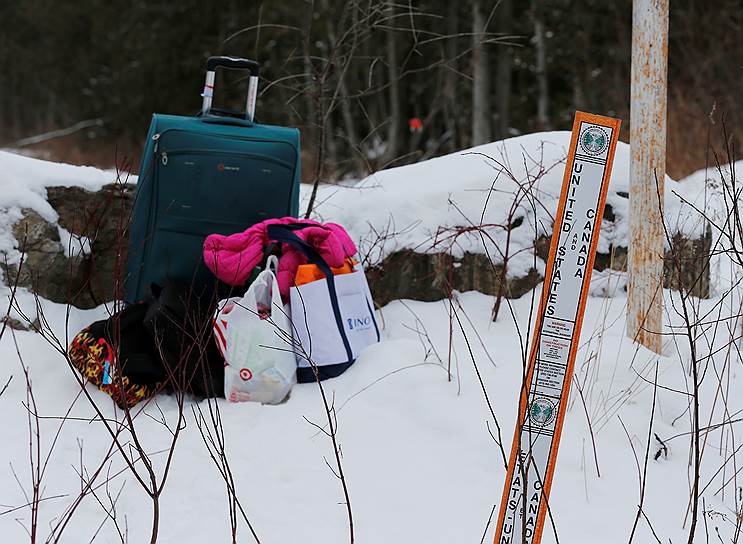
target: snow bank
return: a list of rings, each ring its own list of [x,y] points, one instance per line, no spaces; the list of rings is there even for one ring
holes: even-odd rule
[[[319,187],[315,216],[320,219],[337,221],[346,227],[374,265],[398,249],[413,249],[421,253],[448,251],[459,257],[465,252],[487,253],[498,263],[505,248],[509,213],[515,222],[510,234],[510,276],[524,276],[534,263],[530,249],[536,235],[550,234],[559,196],[571,132],[559,131],[530,134],[479,146],[463,151],[417,163],[378,172],[360,181]],[[56,223],[56,213],[46,201],[46,186],[79,186],[89,190],[97,190],[116,179],[115,172],[51,162],[0,151],[0,251],[13,249],[13,240],[8,228],[20,218],[20,208],[32,208],[51,223]],[[714,197],[714,182],[720,175],[710,169],[695,173],[679,183],[665,176],[666,217],[671,230],[693,238],[703,234],[703,220],[682,201],[686,200],[702,208],[721,205]],[[607,253],[611,245],[626,246],[628,233],[629,145],[620,142],[616,153],[613,174],[607,201],[617,220],[603,224],[598,250]],[[528,185],[530,198],[524,198],[512,209],[516,196]],[[307,203],[310,187],[302,186],[303,202]],[[463,229],[470,228],[470,232],[456,234]]]
[[[99,190],[103,186],[117,180],[115,172],[101,170],[93,167],[77,166],[32,158],[8,152],[0,151],[0,209],[17,208],[32,208],[49,221],[56,221],[56,214],[46,200],[46,187],[55,186],[78,186],[91,191]]]
[[[681,180],[678,185],[679,194],[682,199],[695,207],[700,210],[705,210],[705,214],[716,222],[722,220],[725,214],[725,208],[723,196],[723,184],[727,184],[730,191],[729,183],[735,177],[738,181],[740,175],[743,171],[743,160],[730,164],[724,164],[719,168],[715,165],[700,169]],[[697,218],[700,214],[695,214]]]
[[[510,265],[511,276],[523,276],[534,263],[530,250],[536,235],[550,234],[560,192],[571,133],[567,131],[537,133],[508,139],[410,165],[380,171],[355,184],[319,187],[317,216],[323,219],[336,221],[347,227],[364,251],[371,252],[373,265],[395,250],[409,248],[421,252],[451,251],[458,256],[465,252],[488,253],[497,263],[501,251],[505,251],[509,213],[520,187],[532,186],[533,199],[522,199],[511,218],[522,220],[511,230],[510,253],[517,255]],[[607,203],[613,210],[617,220],[603,225],[598,248],[599,252],[608,252],[610,245],[627,246],[630,145],[620,142],[617,149]],[[690,215],[677,194],[697,202],[704,187],[704,179],[691,178],[681,185],[666,175],[665,182],[666,219],[673,230],[695,238],[703,234],[702,223]],[[484,237],[478,231],[453,238],[454,230],[481,225]],[[395,233],[394,240],[380,241],[380,235]]]
[[[685,184],[699,184],[700,186],[706,182],[711,183],[715,186],[719,187],[722,179],[730,180],[734,172],[737,180],[743,171],[743,159],[732,164],[723,164],[720,169],[715,165],[711,165],[705,168],[701,168],[688,176],[682,179],[680,183]]]
[[[513,318],[491,322],[492,298],[475,292],[458,295],[463,327],[450,329],[450,307],[445,303],[394,302],[382,309],[383,342],[365,351],[349,372],[324,384],[337,409],[340,441],[359,543],[438,543],[492,541],[494,526],[486,524],[494,504],[498,507],[505,473],[496,430],[481,388],[481,377],[501,428],[506,455],[513,435],[522,372],[519,336],[530,328],[529,311],[540,293],[512,301]],[[652,438],[643,515],[635,542],[687,541],[689,528],[684,524],[689,487],[688,352],[674,347],[669,334],[664,358],[636,346],[625,335],[624,275],[607,272],[597,275],[596,295],[617,294],[610,298],[589,298],[576,365],[576,384],[567,412],[551,503],[551,517],[542,542],[596,543],[626,543],[635,518],[639,485],[635,456],[645,452],[654,394],[652,383],[657,365],[659,380],[652,430],[669,448],[653,460],[661,445]],[[514,229],[514,244],[531,244],[534,226],[548,225],[559,190],[569,133],[546,133],[507,140],[429,161],[382,172],[349,187],[322,187],[318,214],[343,223],[359,241],[370,240],[370,230],[400,232],[377,249],[377,257],[402,246],[429,252],[450,241],[437,228],[504,221],[516,183],[498,172],[506,165],[519,181],[538,176],[537,193],[545,209],[518,208],[524,223]],[[277,406],[219,404],[238,495],[263,542],[347,542],[347,524],[340,485],[328,465],[334,458],[330,440],[312,425],[325,423],[322,402],[315,384],[297,385],[287,402]],[[74,375],[59,354],[37,334],[7,331],[0,341],[0,388],[13,376],[0,400],[4,423],[0,429],[0,505],[0,534],[5,542],[24,542],[31,515],[26,506],[30,490],[27,391],[21,365],[28,365],[40,416],[43,457],[55,445],[45,472],[39,523],[41,538],[46,538],[51,521],[59,520],[80,489],[80,464],[89,475],[105,458],[111,440],[80,393]],[[711,424],[702,465],[706,517],[697,526],[697,542],[707,530],[731,542],[735,531],[736,483],[731,476],[741,462],[730,437],[742,427],[743,396],[725,393],[713,376],[721,371],[726,392],[741,391],[741,374],[735,358],[728,358],[719,344],[707,346],[715,372],[706,372],[700,396],[702,422]],[[187,399],[186,418],[162,501],[160,541],[188,543],[230,540],[225,487],[205,449],[192,414],[199,401]],[[117,531],[108,514],[108,500],[115,500],[118,519],[132,543],[147,540],[151,521],[148,500],[118,454],[103,466],[111,484],[84,500],[61,541],[118,541]],[[115,178],[107,172],[49,163],[0,152],[0,218],[6,220],[28,206],[52,219],[55,215],[44,199],[46,186],[78,184],[93,190]],[[138,433],[162,474],[170,435],[159,420],[176,421],[178,408],[173,398],[163,394],[137,420]],[[615,227],[602,232],[603,247],[626,240],[628,147],[620,143],[609,200],[617,217]],[[703,203],[711,190],[706,175],[695,175],[680,183],[666,178],[667,211],[688,234],[697,228],[673,191]],[[49,324],[64,343],[81,328],[106,316],[106,308],[84,311],[40,300]],[[480,238],[460,236],[451,247],[455,251],[483,251]],[[19,289],[19,303],[33,319],[37,302],[27,290]],[[700,300],[699,315],[718,313],[720,299]],[[108,418],[116,413],[102,392],[91,390]],[[73,417],[57,432],[69,405]],[[681,325],[674,312],[668,312],[669,326]],[[248,530],[241,524],[238,539],[248,541]],[[453,379],[446,379],[450,353]],[[7,301],[8,289],[0,284],[0,295]],[[11,234],[0,222],[0,238]],[[487,228],[497,240],[499,229]]]

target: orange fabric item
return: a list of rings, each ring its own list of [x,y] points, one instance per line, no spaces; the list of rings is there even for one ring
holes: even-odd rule
[[[295,279],[295,286],[300,286],[315,281],[325,279],[324,275],[317,265],[311,264],[303,264],[298,267]],[[347,258],[345,261],[343,266],[336,268],[331,268],[334,275],[340,275],[354,272],[354,266],[359,263],[353,259]]]

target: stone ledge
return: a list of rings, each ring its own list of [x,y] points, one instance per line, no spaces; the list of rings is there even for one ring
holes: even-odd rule
[[[70,303],[79,308],[91,308],[115,298],[114,287],[122,283],[116,281],[117,276],[121,279],[123,267],[126,262],[127,228],[133,202],[135,186],[131,184],[111,184],[94,193],[78,187],[48,187],[47,192],[48,201],[59,215],[58,224],[74,236],[87,238],[90,242],[90,253],[67,257],[57,226],[47,221],[32,209],[22,209],[23,218],[13,226],[13,234],[17,242],[17,250],[25,252],[20,272],[17,264],[0,264],[8,285],[17,279],[19,286],[28,288],[43,297],[55,302]]]
[[[134,199],[135,184],[111,184],[96,192],[87,191],[78,187],[51,187],[47,190],[49,202],[59,215],[59,225],[76,236],[84,236],[90,240],[91,253],[70,258],[66,256],[57,227],[32,210],[23,209],[23,219],[14,224],[13,233],[19,244],[26,238],[26,256],[19,278],[19,284],[52,301],[72,304],[81,308],[91,308],[115,298],[114,288],[120,283],[126,261],[127,228]],[[540,284],[542,277],[534,268],[524,277],[506,279],[502,288],[503,267],[499,264],[492,264],[485,254],[465,253],[461,259],[445,253],[420,254],[408,249],[391,253],[379,264],[366,270],[370,286],[377,304],[384,305],[393,300],[403,298],[431,301],[447,298],[451,289],[462,291],[476,290],[494,296],[501,292],[508,298],[518,298]],[[712,236],[710,231],[700,240],[688,240],[679,235],[674,238],[682,268],[680,276],[667,253],[665,267],[665,287],[676,288],[684,284],[694,296],[708,297],[710,289],[709,272],[709,256]],[[626,270],[627,249],[614,246],[609,254],[597,254],[594,269]],[[550,242],[549,237],[541,237],[535,241],[534,249],[537,256],[546,261]],[[0,264],[9,284],[18,273],[17,265]]]

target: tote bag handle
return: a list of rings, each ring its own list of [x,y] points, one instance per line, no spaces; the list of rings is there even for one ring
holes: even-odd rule
[[[333,274],[331,268],[325,260],[312,246],[295,234],[294,229],[277,225],[268,225],[267,232],[269,239],[289,244],[297,249],[306,256],[309,262],[317,266],[325,276],[328,286],[328,291],[338,331],[341,337],[347,355],[347,359],[350,363],[354,359],[351,347],[343,325],[343,319],[341,313]]]

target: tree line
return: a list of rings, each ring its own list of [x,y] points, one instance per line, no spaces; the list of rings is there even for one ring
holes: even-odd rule
[[[78,147],[78,154],[106,167],[125,154],[137,157],[152,112],[194,115],[199,110],[205,58],[219,54],[254,58],[263,64],[257,120],[302,128],[304,179],[350,176],[443,154],[489,141],[538,130],[569,129],[575,109],[621,117],[625,120],[624,138],[628,137],[632,1],[506,0],[302,0],[242,2],[238,0],[197,1],[53,0],[14,0],[0,4],[0,89],[0,144],[9,145],[29,136],[94,120],[82,130],[55,143],[58,156]],[[738,0],[691,1],[675,0],[671,6],[669,50],[669,172],[677,177],[705,164],[706,129],[724,119],[733,134],[742,109],[737,95],[743,86],[743,42],[738,38],[743,18]],[[246,78],[227,71],[218,75],[216,103],[230,109],[242,109]]]

